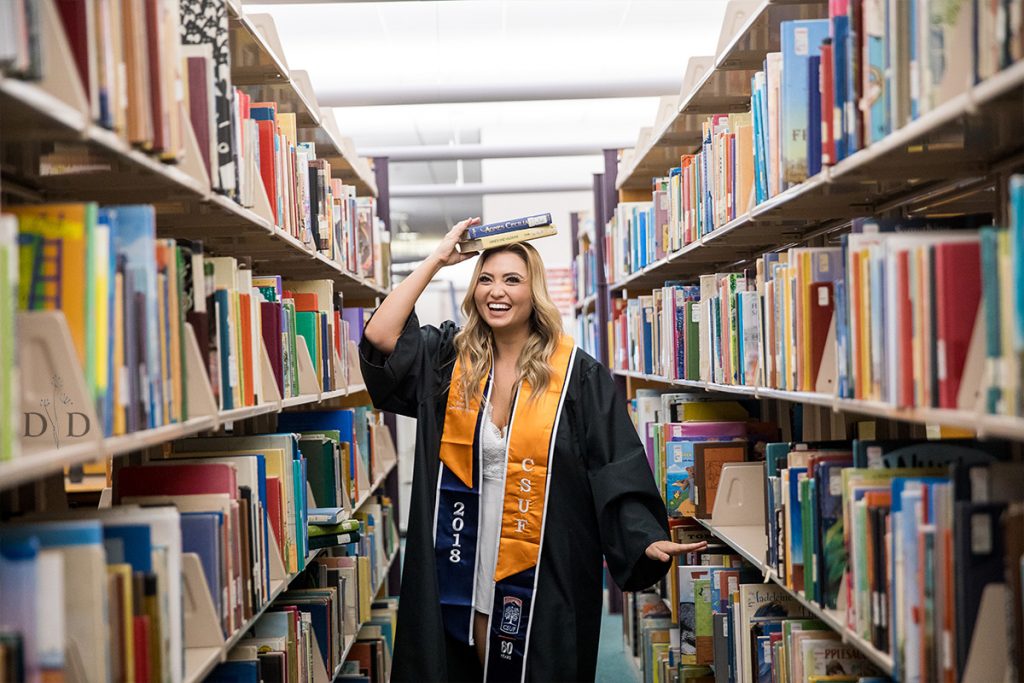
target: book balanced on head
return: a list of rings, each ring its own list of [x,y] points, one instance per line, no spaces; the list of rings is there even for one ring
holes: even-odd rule
[[[557,234],[557,227],[551,223],[551,213],[546,213],[514,219],[469,228],[464,239],[457,244],[457,248],[460,253],[480,252],[488,249],[545,237]]]

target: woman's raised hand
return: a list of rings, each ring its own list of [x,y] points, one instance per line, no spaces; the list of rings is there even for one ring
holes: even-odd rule
[[[470,227],[480,224],[480,217],[463,220],[451,228],[434,251],[433,256],[440,266],[447,266],[459,263],[473,257],[477,253],[460,253],[456,250],[456,246]]]

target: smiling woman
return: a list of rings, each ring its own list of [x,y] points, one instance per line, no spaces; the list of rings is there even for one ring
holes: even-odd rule
[[[547,293],[542,260],[534,247],[523,243],[482,253],[462,308],[468,322],[460,332],[452,322],[420,328],[413,309],[419,295],[440,268],[473,257],[455,252],[455,245],[476,219],[460,222],[445,237],[435,252],[388,296],[366,326],[360,350],[363,375],[376,407],[417,418],[414,476],[392,680],[593,680],[600,629],[603,556],[617,584],[630,591],[653,585],[668,569],[670,556],[701,547],[668,542],[667,516],[638,436],[607,371],[562,333],[559,313]]]

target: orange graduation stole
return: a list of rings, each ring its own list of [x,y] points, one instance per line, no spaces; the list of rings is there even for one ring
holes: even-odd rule
[[[521,681],[525,671],[528,631],[543,539],[544,519],[557,426],[575,354],[573,340],[563,334],[549,362],[553,375],[545,392],[531,401],[532,387],[524,381],[516,395],[509,425],[501,524],[485,674],[487,681]],[[472,644],[473,607],[480,512],[480,434],[483,420],[478,398],[467,402],[461,388],[462,369],[457,361],[453,370],[440,449],[437,506],[435,510],[435,555],[443,618],[447,632],[462,642]],[[491,378],[484,380],[481,395],[490,396]]]

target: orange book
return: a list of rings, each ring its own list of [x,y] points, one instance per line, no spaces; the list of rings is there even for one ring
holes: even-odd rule
[[[737,217],[744,215],[750,211],[754,183],[753,164],[753,126],[742,126],[737,130],[736,141],[736,195],[735,204]]]
[[[251,294],[245,293],[239,293],[239,318],[242,341],[241,350],[243,405],[250,406],[255,405],[253,369],[254,365],[251,312]]]

